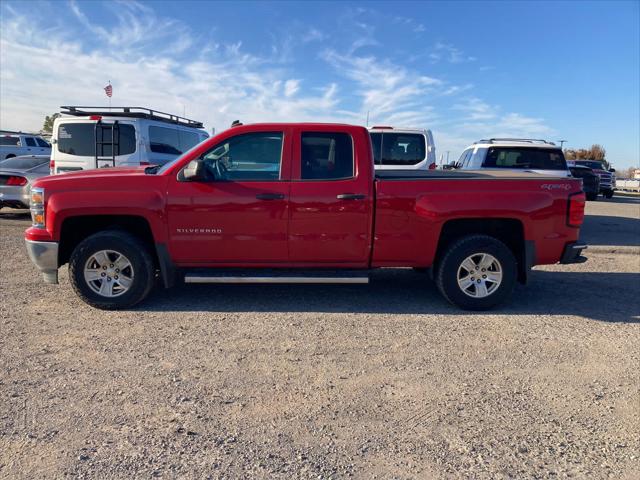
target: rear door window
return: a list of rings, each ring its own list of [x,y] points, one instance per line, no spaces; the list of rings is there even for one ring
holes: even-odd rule
[[[133,154],[136,149],[136,139],[134,125],[126,124],[119,124],[113,129],[113,123],[69,123],[59,125],[57,147],[61,153],[77,156],[96,156],[96,149],[99,157],[109,157],[113,155],[113,148],[116,156]],[[112,150],[112,134],[114,137]]]
[[[179,142],[181,153],[185,152],[200,142],[198,134],[194,132],[190,132],[182,130],[179,130]]]
[[[149,126],[149,134],[150,148],[152,152],[165,154],[178,155],[182,153],[177,129],[154,126]]]
[[[353,145],[351,136],[345,133],[317,132],[304,132],[301,137],[301,180],[325,180],[346,179],[354,177],[354,164]]]
[[[199,143],[199,138],[197,133],[169,127],[153,126],[149,126],[149,133],[150,148],[152,152],[165,154],[178,155],[188,150]]]
[[[0,146],[19,146],[20,142],[19,137],[13,136],[1,136],[0,139]]]
[[[461,168],[468,168],[473,151],[472,149],[469,149],[464,151],[456,163],[456,165],[460,167]]]
[[[380,163],[383,165],[414,165],[424,160],[426,156],[426,144],[424,135],[420,134],[392,133],[383,132],[381,142],[381,154]]]
[[[567,166],[564,156],[561,150],[543,148],[521,147],[490,147],[487,152],[483,167],[488,168],[530,169],[541,170],[566,170]]]

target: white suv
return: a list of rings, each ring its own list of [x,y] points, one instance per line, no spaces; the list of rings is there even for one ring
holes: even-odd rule
[[[455,168],[475,170],[488,169],[502,169],[533,172],[548,175],[565,177],[570,175],[562,149],[553,143],[544,140],[530,139],[498,138],[493,138],[486,140],[481,140],[466,148],[459,159],[455,164]]]
[[[38,135],[12,131],[0,130],[0,160],[18,156],[31,155],[49,155],[51,152],[51,145],[45,140]]]
[[[419,170],[427,170],[436,168],[436,159],[435,146],[431,130],[417,129],[399,129],[389,126],[374,126],[369,129],[373,149],[375,169],[380,170],[402,169]]]
[[[52,174],[74,171],[117,166],[162,165],[172,160],[207,138],[208,134],[203,130],[203,123],[174,115],[139,107],[114,107],[108,110],[103,107],[85,107],[61,106],[63,115],[54,121],[52,140],[53,148],[51,155]]]

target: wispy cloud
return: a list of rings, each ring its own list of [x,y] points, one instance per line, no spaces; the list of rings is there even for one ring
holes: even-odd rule
[[[463,120],[467,121],[488,120],[496,117],[496,108],[475,97],[470,97],[463,103],[457,103],[453,105],[452,109],[464,112]]]
[[[353,116],[361,119],[365,117],[367,112],[371,112],[376,121],[412,123],[417,124],[433,117],[433,107],[424,104],[429,95],[442,85],[442,80],[423,75],[419,75],[389,61],[381,61],[372,56],[360,56],[352,54],[341,54],[333,50],[326,50],[321,56],[342,75],[355,83],[355,92],[362,98],[360,111],[353,112]]]
[[[439,42],[437,42],[433,51],[428,55],[432,63],[436,63],[442,60],[453,64],[477,61],[476,57],[467,55],[461,50],[450,44]]]
[[[152,8],[138,2],[117,0],[106,4],[106,7],[115,18],[115,25],[111,28],[104,27],[104,22],[90,20],[75,0],[69,0],[70,10],[83,27],[103,42],[111,46],[115,53],[126,54],[138,53],[145,48],[152,46],[159,51],[177,53],[185,51],[192,45],[193,41],[187,27],[182,23],[172,19],[159,17]]]
[[[403,16],[396,16],[393,20],[395,24],[399,24],[409,29],[415,33],[421,33],[427,30],[424,24],[421,23],[412,18],[407,17]]]

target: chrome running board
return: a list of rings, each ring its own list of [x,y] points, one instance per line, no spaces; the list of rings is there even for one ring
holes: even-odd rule
[[[302,271],[298,272],[287,270],[280,272],[273,270],[259,271],[255,270],[249,271],[212,271],[200,270],[185,273],[184,279],[185,283],[198,284],[243,284],[248,283],[259,284],[369,284],[368,271],[321,271]]]

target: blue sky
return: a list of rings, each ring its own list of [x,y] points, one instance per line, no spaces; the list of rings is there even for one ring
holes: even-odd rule
[[[466,145],[482,137],[509,135],[568,140],[566,147],[578,148],[601,142],[609,159],[618,169],[640,164],[640,17],[639,2],[294,2],[287,3],[247,2],[18,2],[2,1],[0,25],[0,128],[38,130],[44,117],[65,104],[107,105],[103,88],[110,79],[114,89],[113,105],[147,106],[204,121],[208,128],[224,129],[236,118],[246,121],[340,121],[363,124],[369,111],[370,123],[432,128],[439,154],[449,150],[453,160]]]

